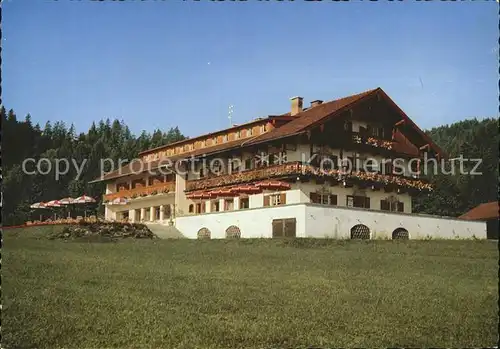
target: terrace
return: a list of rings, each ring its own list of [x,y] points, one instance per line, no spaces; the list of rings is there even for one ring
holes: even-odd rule
[[[139,197],[143,197],[151,195],[165,194],[175,191],[175,182],[155,182],[153,185],[144,186],[141,184],[136,184],[135,188],[127,189],[123,187],[119,188],[118,192],[109,194],[103,195],[104,202],[106,202],[121,198],[130,199],[134,199]]]
[[[212,188],[249,183],[256,181],[270,179],[282,179],[297,176],[302,176],[315,177],[329,180],[337,183],[341,181],[345,181],[349,182],[353,181],[371,185],[382,186],[394,186],[398,188],[423,191],[429,191],[433,189],[429,183],[423,180],[390,174],[384,174],[379,171],[377,172],[353,171],[349,172],[337,169],[322,169],[308,164],[304,164],[300,162],[292,162],[283,164],[276,165],[249,170],[233,174],[228,174],[210,178],[188,181],[186,191],[204,190]]]

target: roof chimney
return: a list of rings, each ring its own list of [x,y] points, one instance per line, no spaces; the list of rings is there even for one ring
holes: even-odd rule
[[[311,103],[310,107],[312,108],[323,103],[323,101],[321,100],[313,100],[315,101],[311,101]]]
[[[291,98],[291,115],[293,116],[303,111],[303,97],[297,97],[299,96]]]

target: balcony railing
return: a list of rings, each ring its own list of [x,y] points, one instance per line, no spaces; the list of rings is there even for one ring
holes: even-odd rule
[[[362,144],[373,147],[379,148],[383,148],[388,150],[392,150],[394,142],[370,136],[366,136],[361,134],[357,132],[352,132],[352,141],[357,144]]]
[[[354,180],[385,185],[393,185],[420,190],[432,190],[432,186],[424,180],[404,177],[399,175],[385,174],[378,172],[369,172],[359,171],[347,172],[336,169],[323,169],[307,164],[303,164],[299,162],[288,163],[244,171],[234,174],[223,175],[213,178],[188,181],[185,191],[203,190],[216,187],[220,187],[238,184],[249,183],[258,180],[262,180],[274,178],[282,178],[297,175],[309,175],[317,177],[325,177],[339,181],[342,180]]]
[[[148,186],[142,187],[137,187],[132,189],[126,190],[121,190],[115,193],[107,194],[103,196],[104,201],[111,201],[118,198],[134,199],[139,197],[143,197],[147,196],[152,195],[162,194],[170,192],[175,191],[175,182],[164,182]]]

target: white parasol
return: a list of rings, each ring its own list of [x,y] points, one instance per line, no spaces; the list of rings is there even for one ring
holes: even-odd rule
[[[59,200],[59,202],[63,205],[67,206],[68,205],[74,204],[75,199],[70,197],[66,197]],[[71,218],[71,215],[69,207],[68,210],[68,218]]]
[[[75,199],[73,203],[76,204],[84,204],[84,214],[86,218],[86,204],[89,203],[96,203],[96,201],[94,198],[87,196],[84,193],[84,195],[79,197]]]
[[[32,203],[34,204],[30,205],[30,208],[35,209],[44,209],[48,208],[45,202],[39,202],[37,203]],[[42,221],[42,214],[40,214],[40,221]]]
[[[85,195],[75,198],[73,203],[78,204],[94,203],[97,201],[93,198]]]

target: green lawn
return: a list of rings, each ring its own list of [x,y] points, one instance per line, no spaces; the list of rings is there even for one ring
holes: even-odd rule
[[[101,243],[50,241],[43,236],[53,227],[5,230],[2,263],[2,348],[101,348],[108,347],[131,348],[244,348],[326,346],[335,347],[488,347],[497,343],[498,254],[496,241],[416,241],[246,240],[237,241],[143,240]]]

